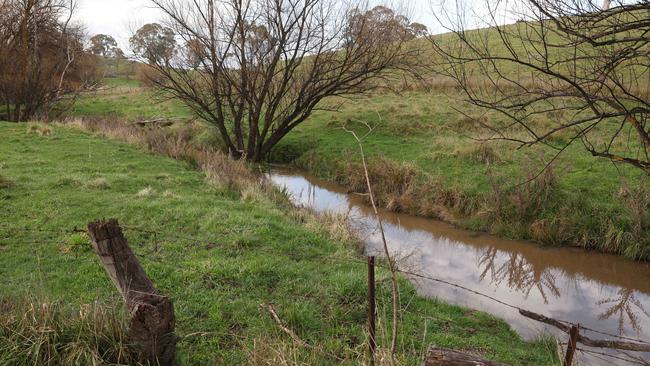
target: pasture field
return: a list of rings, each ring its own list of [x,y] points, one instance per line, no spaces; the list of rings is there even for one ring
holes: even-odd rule
[[[4,365],[45,364],[44,358],[56,361],[114,358],[120,345],[106,339],[119,339],[124,326],[119,297],[93,252],[87,236],[73,228],[83,229],[88,221],[106,217],[119,217],[130,244],[157,288],[174,300],[182,364],[276,364],[285,361],[313,364],[329,364],[339,357],[346,364],[357,364],[365,358],[366,269],[351,236],[342,230],[336,218],[319,218],[291,206],[281,192],[263,188],[257,183],[231,185],[186,162],[155,154],[143,147],[96,136],[75,128],[56,125],[0,123],[0,275],[4,279],[0,291],[0,363]],[[418,297],[406,280],[400,281],[405,306],[400,327],[398,358],[402,364],[416,364],[426,345],[433,344],[472,351],[513,365],[554,364],[556,347],[545,341],[526,343],[502,321],[488,315]],[[380,344],[386,344],[390,290],[386,271],[379,271]],[[281,330],[261,304],[273,304],[283,321],[314,349],[299,348]],[[114,322],[102,314],[117,314]],[[49,332],[37,331],[47,325]]]

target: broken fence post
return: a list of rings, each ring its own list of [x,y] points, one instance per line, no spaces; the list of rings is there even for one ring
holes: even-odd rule
[[[579,329],[576,325],[572,325],[569,331],[569,341],[567,347],[565,359],[563,365],[566,366],[571,366],[573,362],[574,354],[576,350],[578,335],[579,337]]]
[[[166,366],[175,365],[176,361],[176,344],[179,338],[174,334],[175,320],[173,305],[169,298],[158,293],[129,246],[116,219],[94,221],[88,224],[88,231],[94,249],[107,273],[124,299],[131,318],[129,322],[129,340],[138,354],[139,361],[145,364]]]
[[[506,366],[508,365],[484,359],[471,354],[456,350],[431,346],[429,349],[422,366]]]

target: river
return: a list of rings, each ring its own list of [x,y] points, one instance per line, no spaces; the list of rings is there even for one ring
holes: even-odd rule
[[[463,230],[444,222],[381,210],[380,215],[383,220],[390,253],[397,259],[401,269],[458,284],[508,303],[552,318],[578,323],[584,327],[637,339],[650,340],[650,264],[575,248],[544,247],[534,243],[501,239],[490,235]],[[317,212],[345,214],[352,227],[363,241],[367,255],[383,255],[383,247],[377,227],[377,221],[371,208],[365,204],[360,196],[347,194],[343,187],[321,180],[302,171],[274,167],[269,175],[273,184],[285,188],[295,204],[311,208]],[[566,341],[567,336],[543,324],[521,316],[518,311],[467,291],[419,277],[410,277],[421,295],[493,314],[505,320],[524,338],[531,339],[550,332]],[[597,365],[629,364],[621,360],[611,363],[600,360],[594,356],[579,355],[581,364]],[[649,354],[630,353],[626,354],[616,351],[605,352],[622,357],[644,357],[650,359]],[[612,339],[604,335],[582,330],[581,334],[596,339]]]

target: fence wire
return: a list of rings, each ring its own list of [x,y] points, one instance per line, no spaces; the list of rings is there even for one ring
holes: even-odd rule
[[[197,249],[202,243],[213,244],[212,248],[231,249],[241,249],[235,246],[219,243],[211,238],[176,233],[170,233],[135,225],[120,223],[120,225],[125,231],[145,234],[154,239],[156,248],[161,243],[170,241],[169,239],[188,241]],[[499,299],[495,297],[453,282],[410,270],[402,270],[398,268],[396,272],[412,277],[440,283],[481,297],[514,310],[527,310]],[[31,228],[22,226],[11,226],[0,223],[0,229],[9,230],[32,234],[36,233],[61,234],[87,233],[87,231],[74,227],[70,229]],[[622,340],[634,342],[645,345],[650,345],[649,341],[625,336],[591,328],[565,320],[554,319],[569,326],[577,326],[583,330]],[[366,266],[368,261],[359,258],[338,256],[328,254],[319,256],[322,260]],[[29,237],[29,238],[8,237],[0,234],[0,240],[12,241],[17,243],[39,245],[46,243],[47,239]],[[257,246],[254,250],[256,254],[273,255],[279,255],[286,254],[276,250],[270,250]],[[388,271],[388,266],[377,263],[376,266]],[[646,362],[637,361],[640,365],[650,365]],[[582,350],[587,353],[595,351],[587,350]]]

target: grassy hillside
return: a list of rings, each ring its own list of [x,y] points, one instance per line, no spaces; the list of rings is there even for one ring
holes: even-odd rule
[[[110,117],[133,120],[138,119],[146,119],[156,117],[189,117],[189,112],[181,103],[174,101],[168,101],[154,100],[155,92],[141,88],[139,80],[126,78],[106,78],[101,89],[97,91],[83,96],[74,104],[71,111],[73,115],[89,117]]]
[[[184,162],[148,153],[134,146],[93,136],[67,127],[0,123],[0,275],[4,280],[0,293],[0,365],[35,364],[37,358],[50,357],[56,363],[78,354],[113,355],[117,345],[103,340],[119,338],[119,331],[106,325],[105,313],[88,309],[107,308],[121,300],[92,252],[86,234],[71,231],[98,217],[118,217],[125,226],[128,240],[158,289],[174,299],[178,334],[186,337],[178,344],[182,364],[329,364],[333,363],[358,364],[364,360],[364,342],[366,269],[358,257],[348,235],[334,235],[327,221],[293,209],[275,193],[261,189],[257,183],[234,188],[218,176],[199,171]],[[402,364],[415,364],[427,344],[461,348],[516,365],[551,364],[554,356],[544,343],[525,343],[503,322],[487,315],[413,296],[413,288],[402,281],[402,298],[409,299],[401,326],[398,358]],[[318,351],[295,347],[260,304],[273,304],[283,321]],[[387,322],[383,315],[391,299],[385,273],[380,273],[379,301],[383,327]],[[46,325],[50,332],[36,332]],[[382,327],[380,343],[386,344]]]

